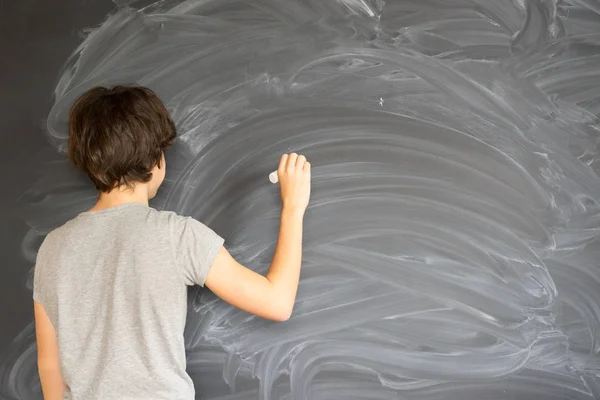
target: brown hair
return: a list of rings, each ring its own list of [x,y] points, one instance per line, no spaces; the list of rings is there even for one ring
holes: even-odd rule
[[[176,134],[175,126],[165,106],[153,91],[144,87],[132,85],[118,85],[111,88],[97,87],[88,90],[75,101],[69,112],[69,134],[68,149],[69,157],[75,165],[86,173],[101,192],[109,192],[116,187],[122,185],[130,186],[136,182],[148,182],[152,176],[151,170],[161,162],[163,152],[173,141]]]

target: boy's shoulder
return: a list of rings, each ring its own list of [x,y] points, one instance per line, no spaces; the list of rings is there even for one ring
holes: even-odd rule
[[[65,222],[47,233],[39,249],[40,252],[50,249],[60,248],[70,241],[69,238],[85,236],[88,231],[93,229],[100,219],[100,215],[93,215],[88,212],[84,212]],[[165,230],[173,234],[185,228],[190,224],[194,224],[205,225],[191,216],[183,215],[171,210],[161,210],[150,207],[139,207],[133,213],[131,209],[126,213],[122,214],[125,218],[139,216],[143,217],[137,221],[146,224],[155,225],[157,229]],[[91,215],[93,218],[86,218]]]
[[[61,244],[68,235],[68,232],[72,229],[74,219],[71,219],[56,227],[49,231],[46,235],[40,247],[39,251],[43,251],[43,249],[56,246],[60,246]]]

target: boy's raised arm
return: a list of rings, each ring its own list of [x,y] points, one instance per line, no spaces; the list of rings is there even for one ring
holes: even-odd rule
[[[278,241],[272,263],[266,277],[255,272],[239,264],[224,247],[221,248],[207,276],[205,284],[218,296],[227,302],[245,311],[270,320],[281,321],[287,320],[291,315],[297,291],[301,264],[303,219],[310,195],[310,164],[305,157],[294,153],[282,155],[278,171],[282,202],[283,203]]]

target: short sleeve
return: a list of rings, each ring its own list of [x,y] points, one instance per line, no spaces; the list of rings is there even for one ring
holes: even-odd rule
[[[33,279],[33,300],[40,304],[42,304],[47,313],[50,315],[54,308],[52,290],[55,280],[54,272],[52,266],[53,260],[49,259],[52,250],[48,250],[48,247],[52,247],[51,240],[51,234],[48,234],[44,240],[37,253]]]
[[[203,286],[209,271],[218,253],[224,242],[222,238],[211,229],[202,223],[190,217],[176,216],[171,219],[172,223],[173,244],[176,258],[181,270],[185,284],[189,286],[196,285]]]
[[[38,254],[36,258],[36,262],[34,267],[33,288],[33,300],[43,305],[45,303],[44,299],[43,274],[43,260],[38,250]]]

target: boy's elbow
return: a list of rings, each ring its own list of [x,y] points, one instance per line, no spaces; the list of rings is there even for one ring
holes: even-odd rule
[[[274,317],[272,320],[276,322],[284,322],[290,319],[292,313],[291,310],[287,311],[288,310],[283,310],[274,315]]]
[[[292,314],[293,307],[293,303],[290,305],[281,305],[273,309],[270,316],[269,317],[270,320],[277,322],[284,322],[290,319],[290,318]],[[275,304],[281,304],[281,302],[277,303]]]
[[[290,296],[289,292],[286,288],[281,288],[271,285],[271,290],[268,297],[269,309],[268,315],[263,317],[276,322],[284,322],[290,319],[293,311],[295,300],[295,296]]]

